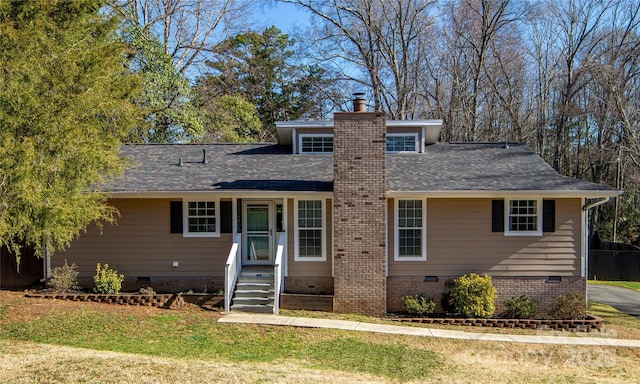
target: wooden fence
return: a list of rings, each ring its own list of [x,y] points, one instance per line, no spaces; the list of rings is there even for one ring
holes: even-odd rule
[[[16,262],[15,255],[10,252],[6,247],[0,247],[0,289],[23,289],[38,283],[43,276],[43,260],[34,256],[33,250],[24,247],[21,254],[21,262],[18,269]]]
[[[589,279],[616,281],[640,281],[640,250],[603,250],[589,249]]]

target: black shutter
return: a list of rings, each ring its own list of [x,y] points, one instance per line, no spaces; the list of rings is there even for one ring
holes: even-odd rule
[[[183,233],[183,220],[182,213],[183,205],[182,201],[170,201],[170,233]]]
[[[555,200],[543,200],[543,232],[555,232]]]
[[[492,232],[504,232],[504,200],[492,200]]]
[[[232,224],[232,219],[233,221],[232,212],[232,201],[220,201],[220,229],[221,233],[233,233]]]

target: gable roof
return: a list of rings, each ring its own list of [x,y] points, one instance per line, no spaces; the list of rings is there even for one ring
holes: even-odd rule
[[[123,176],[105,186],[105,190],[114,193],[214,192],[256,191],[331,192],[333,188],[333,154],[292,154],[289,147],[271,144],[130,144],[122,146],[122,154],[132,163]],[[484,144],[470,143],[453,144],[449,143],[438,143],[426,147],[425,153],[387,154],[387,189],[390,194],[415,193],[428,193],[449,195],[459,193],[501,192],[536,193],[543,192],[587,197],[616,196],[619,192],[606,186],[574,179],[560,175],[530,149],[526,145],[497,143]],[[203,163],[203,150],[206,150],[207,163]],[[184,165],[178,165],[181,158]]]

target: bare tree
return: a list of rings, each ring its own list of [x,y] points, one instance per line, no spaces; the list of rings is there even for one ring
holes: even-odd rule
[[[354,84],[370,88],[373,96],[373,109],[384,110],[391,118],[404,119],[414,115],[418,101],[418,76],[424,66],[426,31],[433,25],[431,11],[434,0],[332,0],[328,1],[314,0],[281,0],[298,5],[317,17],[322,27],[315,30],[315,46],[319,48],[325,62],[341,70],[343,76]],[[358,76],[358,71],[362,71],[366,76]]]
[[[164,48],[164,52],[172,58],[176,69],[178,73],[184,74],[204,61],[215,45],[244,28],[247,17],[255,3],[250,1],[234,0],[113,0],[111,6],[122,14],[127,21],[140,29],[141,35],[146,36],[154,35],[160,40]]]

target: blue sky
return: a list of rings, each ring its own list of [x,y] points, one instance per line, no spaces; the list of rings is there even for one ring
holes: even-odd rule
[[[257,23],[265,27],[275,25],[285,33],[290,33],[298,25],[303,25],[308,24],[309,15],[294,5],[286,3],[270,2],[262,7],[257,7],[256,12],[255,19]]]

